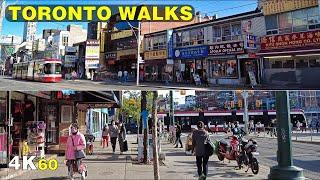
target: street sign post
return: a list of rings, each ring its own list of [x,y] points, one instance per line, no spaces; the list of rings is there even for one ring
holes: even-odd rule
[[[291,139],[290,112],[290,107],[288,95],[288,91],[276,91],[276,106],[277,128],[277,134],[278,146],[277,157],[278,165],[270,168],[269,179],[304,179],[303,170],[300,168],[293,166],[292,155],[292,143]]]

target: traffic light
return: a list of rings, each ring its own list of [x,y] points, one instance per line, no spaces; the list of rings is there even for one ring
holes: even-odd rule
[[[259,108],[260,108],[262,103],[261,100],[256,100],[256,107]]]
[[[235,105],[234,101],[230,101],[230,107],[233,108],[235,107]]]
[[[243,103],[242,100],[238,100],[238,107],[241,108],[243,107]]]

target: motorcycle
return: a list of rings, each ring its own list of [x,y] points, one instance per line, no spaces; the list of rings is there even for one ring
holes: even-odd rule
[[[238,165],[240,169],[242,168],[242,164],[243,164],[248,167],[246,171],[244,172],[248,172],[248,171],[251,167],[253,174],[258,174],[259,170],[259,163],[256,157],[257,156],[259,155],[259,152],[257,152],[257,142],[251,138],[248,140],[244,138],[241,138],[240,141],[240,152]]]
[[[231,136],[229,136],[229,138],[227,139],[231,141],[227,141],[224,139],[219,141],[218,143],[218,147],[217,156],[220,161],[223,161],[225,158],[229,160],[236,160],[238,163],[238,158],[240,153],[239,150],[239,141],[237,136],[235,135]]]

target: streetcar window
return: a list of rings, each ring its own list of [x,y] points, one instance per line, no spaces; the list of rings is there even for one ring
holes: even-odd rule
[[[44,73],[47,74],[60,74],[61,72],[61,64],[55,64],[47,63],[49,64],[44,64]]]

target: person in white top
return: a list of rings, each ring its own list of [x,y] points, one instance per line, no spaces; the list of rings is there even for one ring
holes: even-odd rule
[[[121,81],[122,79],[122,71],[120,69],[118,72],[118,80]]]

